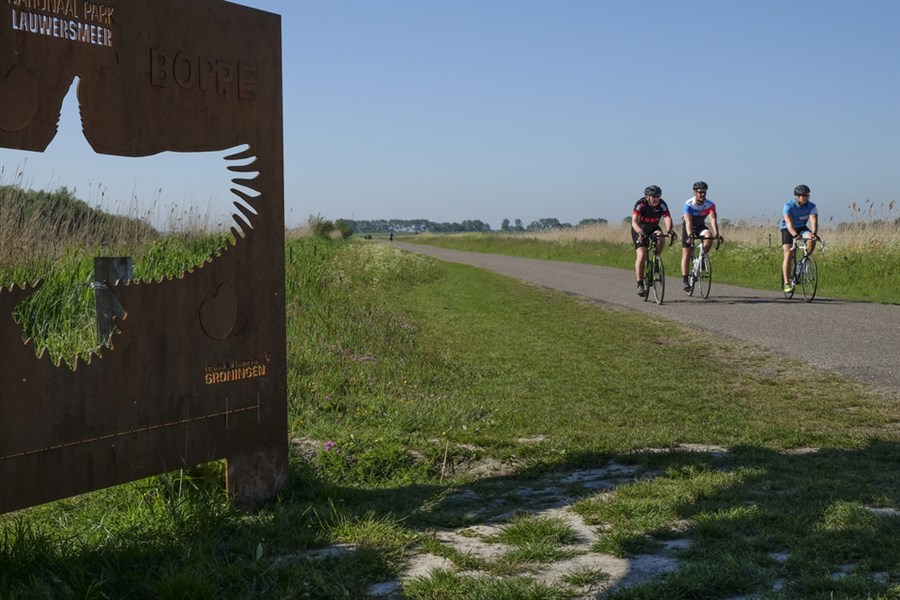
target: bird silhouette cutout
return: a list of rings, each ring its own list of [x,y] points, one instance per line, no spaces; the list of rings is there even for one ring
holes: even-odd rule
[[[23,187],[54,191],[63,187],[92,206],[108,212],[141,219],[162,231],[179,230],[198,225],[213,230],[224,230],[233,225],[243,236],[251,226],[238,214],[253,215],[257,212],[248,201],[260,195],[253,187],[253,181],[259,174],[255,167],[256,157],[246,144],[211,152],[165,152],[143,157],[123,157],[96,153],[84,135],[77,91],[79,80],[76,76],[63,101],[56,136],[43,153],[0,149],[1,183],[12,183]]]
[[[0,184],[10,183],[6,178],[12,172],[13,183],[25,188],[56,190],[64,187],[76,197],[101,210],[142,220],[163,231],[183,231],[198,227],[219,231],[231,228],[237,245],[249,232],[258,218],[261,195],[253,186],[259,175],[256,165],[257,158],[248,144],[207,152],[182,152],[166,151],[142,157],[128,157],[96,153],[85,135],[78,96],[79,78],[75,77],[62,102],[55,136],[44,152],[34,152],[0,149]],[[223,340],[233,331],[239,301],[232,284],[220,282],[205,292],[206,298],[198,307],[199,322],[204,333],[212,339]],[[41,285],[20,288],[20,301],[36,292]],[[19,124],[25,119],[9,117],[2,125]],[[35,347],[36,354],[43,355],[45,348]],[[218,253],[208,259],[213,262],[223,255]],[[0,288],[0,296],[13,291]],[[149,280],[142,285],[155,285]]]

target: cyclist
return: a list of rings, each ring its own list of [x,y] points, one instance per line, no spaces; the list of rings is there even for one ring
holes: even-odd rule
[[[636,252],[635,272],[637,280],[637,292],[640,297],[646,296],[649,292],[643,285],[643,266],[646,259],[651,236],[654,231],[661,231],[660,220],[662,219],[666,227],[664,235],[668,235],[673,229],[672,221],[667,204],[661,197],[662,191],[658,185],[650,185],[644,189],[644,196],[635,203],[631,219],[631,234]],[[663,236],[660,236],[657,241],[657,251],[662,252],[664,245]]]
[[[692,245],[692,237],[717,238],[719,237],[715,203],[707,198],[708,184],[703,181],[698,181],[693,184],[693,197],[687,200],[683,206],[682,249],[681,271],[683,278],[684,291],[690,293],[691,287],[689,279],[690,257]],[[709,253],[712,243],[712,239],[704,239],[702,243],[705,251]],[[709,216],[709,227],[706,223],[706,216]]]
[[[816,246],[817,222],[818,211],[816,205],[810,201],[810,188],[802,183],[794,188],[794,199],[787,202],[783,208],[783,217],[780,227],[784,255],[782,268],[783,288],[786,293],[790,293],[793,289],[790,272],[793,256],[793,240],[801,237],[806,240],[807,253],[811,255]]]

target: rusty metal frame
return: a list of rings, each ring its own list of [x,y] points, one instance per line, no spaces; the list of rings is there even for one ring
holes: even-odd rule
[[[12,309],[38,287],[25,284],[0,289],[0,510],[6,512],[184,467],[224,458],[227,462],[227,488],[238,503],[249,508],[276,494],[287,482],[287,450],[281,34],[280,16],[218,0],[154,0],[146,3],[121,0],[0,0],[0,147],[42,152],[54,138],[63,97],[76,76],[84,136],[97,153],[137,157],[168,151],[197,152],[241,147],[240,158],[256,157],[247,167],[235,167],[235,240],[203,266],[168,280],[120,283],[110,288],[126,313],[109,348],[73,369],[53,364],[47,354],[22,341],[21,327],[12,320]]]

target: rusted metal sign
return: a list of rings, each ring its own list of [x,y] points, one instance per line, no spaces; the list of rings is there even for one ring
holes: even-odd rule
[[[114,285],[110,288],[125,312],[109,349],[73,369],[53,364],[46,352],[40,358],[12,318],[12,309],[35,289],[27,285],[0,289],[0,513],[216,459],[227,459],[228,489],[240,503],[250,506],[274,495],[287,481],[282,110],[280,16],[217,0],[158,0],[139,2],[120,0],[0,0],[0,147],[42,152],[54,138],[63,98],[75,77],[84,135],[97,153],[140,158],[164,151],[195,152],[239,148],[246,167],[235,167],[235,241],[204,266],[169,280]]]

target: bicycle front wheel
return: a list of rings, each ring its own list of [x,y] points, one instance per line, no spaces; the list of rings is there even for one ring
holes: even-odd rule
[[[699,278],[696,284],[699,286],[699,291],[702,298],[707,299],[711,290],[712,274],[711,263],[707,254],[702,254],[699,272]]]
[[[812,302],[816,295],[818,280],[817,265],[815,260],[812,256],[808,256],[802,261],[800,269],[800,281],[803,295],[806,302]]]
[[[653,282],[652,280],[654,299],[657,304],[662,304],[664,296],[665,286],[665,277],[663,263],[661,257],[657,256],[652,259],[653,263]]]

